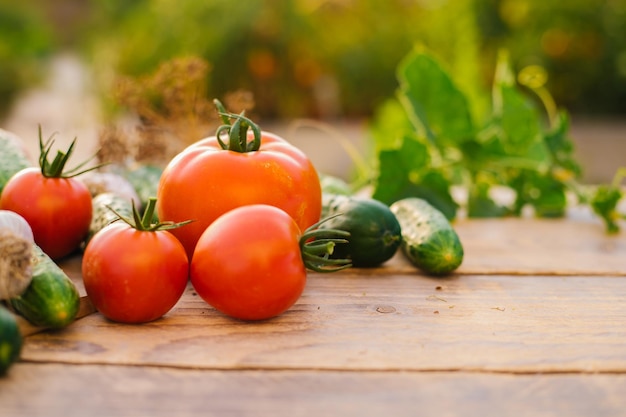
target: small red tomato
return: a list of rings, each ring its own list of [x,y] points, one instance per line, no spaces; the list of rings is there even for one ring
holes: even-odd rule
[[[47,255],[55,260],[68,255],[77,249],[87,234],[92,215],[92,200],[90,192],[82,182],[74,178],[50,178],[43,176],[38,168],[26,168],[13,176],[6,185],[0,198],[0,208],[18,213],[26,219],[32,229],[35,241]]]
[[[139,230],[133,225],[118,221],[99,231],[89,242],[85,249],[82,261],[82,275],[87,294],[98,311],[110,320],[125,323],[140,323],[152,321],[161,317],[173,308],[184,292],[188,281],[189,264],[185,249],[179,241],[167,230]]]
[[[58,152],[52,163],[47,160],[53,143],[52,137],[44,144],[40,127],[39,131],[40,155],[39,159],[40,167],[26,168],[12,176],[6,184],[0,197],[0,208],[18,213],[26,219],[32,229],[35,241],[47,255],[56,260],[69,254],[76,250],[87,235],[92,215],[92,197],[87,187],[75,177],[93,168],[80,171],[76,169],[65,170],[65,166],[73,150],[74,141],[66,152]]]
[[[232,317],[245,320],[260,320],[274,317],[286,311],[299,299],[305,287],[307,268],[323,271],[322,267],[330,262],[337,266],[342,262],[317,256],[329,252],[319,250],[319,245],[311,252],[308,246],[309,236],[302,233],[293,218],[283,210],[271,205],[253,204],[233,209],[217,218],[200,236],[193,254],[190,270],[191,283],[200,297],[221,312]],[[338,232],[329,230],[327,236]],[[341,269],[336,267],[327,271]]]

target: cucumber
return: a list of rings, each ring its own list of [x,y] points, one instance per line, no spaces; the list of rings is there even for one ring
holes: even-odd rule
[[[132,202],[124,197],[110,192],[109,192],[96,195],[92,200],[93,213],[91,222],[85,244],[89,242],[94,235],[108,225],[120,219],[109,207],[113,208],[117,212],[122,215],[127,217],[132,218]]]
[[[347,195],[342,194],[326,193],[322,193],[322,202],[321,219],[328,217],[337,213],[341,205],[345,204],[349,201],[351,197]]]
[[[24,149],[20,145],[21,139],[11,133],[4,130],[0,129],[0,194],[2,192],[9,179],[15,174],[23,169],[33,166]]]
[[[401,244],[401,228],[398,221],[387,205],[377,200],[369,198],[324,194],[323,199],[323,206],[324,218],[338,214],[338,215],[321,224],[320,228],[338,229],[349,232],[348,243],[335,245],[331,258],[351,259],[353,267],[372,267],[379,266],[394,256]]]
[[[19,330],[16,318],[0,301],[0,375],[4,375],[12,365],[14,363],[19,359],[23,343],[23,338]]]
[[[390,210],[395,214],[402,228],[402,251],[413,264],[428,274],[433,275],[443,275],[451,273],[459,267],[463,261],[464,251],[459,237],[446,217],[437,209],[425,200],[418,198],[406,198],[395,202],[390,206]]]
[[[163,170],[162,168],[155,165],[140,165],[123,173],[123,175],[133,186],[140,200],[141,205],[140,209],[144,209],[147,205],[150,198],[156,197],[158,186]]]
[[[323,193],[344,195],[348,196],[352,194],[352,190],[350,185],[342,179],[335,176],[330,175],[326,174],[320,174],[320,182],[321,188]]]
[[[26,290],[19,296],[9,300],[11,306],[17,313],[36,326],[51,328],[62,328],[72,323],[78,312],[80,304],[80,298],[76,286],[59,266],[35,244],[33,244],[33,278]]]

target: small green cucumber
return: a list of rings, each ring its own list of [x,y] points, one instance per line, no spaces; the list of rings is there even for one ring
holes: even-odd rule
[[[335,215],[338,215],[321,224],[320,228],[336,229],[350,232],[347,244],[336,244],[331,258],[351,259],[353,267],[373,267],[378,266],[392,258],[400,246],[402,238],[400,224],[387,205],[377,200],[371,198],[325,194],[323,198],[323,211],[325,215],[322,219]]]
[[[19,359],[23,343],[23,338],[20,332],[16,318],[0,301],[0,375],[4,375],[12,365],[14,363]]]
[[[76,286],[61,268],[34,243],[33,266],[33,278],[26,290],[19,296],[9,300],[11,307],[20,315],[34,325],[49,328],[62,328],[73,322],[80,307],[80,297]]]
[[[92,202],[93,212],[86,243],[88,243],[94,235],[108,225],[119,220],[119,216],[109,208],[111,208],[121,215],[132,219],[132,202],[126,198],[111,192],[106,192],[93,197]]]
[[[351,187],[347,182],[340,178],[332,175],[324,174],[319,174],[321,188],[323,193],[331,194],[346,195],[351,195],[352,191]]]
[[[437,209],[425,200],[418,198],[407,198],[394,202],[390,207],[401,225],[402,231],[402,251],[413,264],[428,274],[433,275],[443,275],[448,274],[457,269],[463,261],[464,251],[460,239],[447,218]]]
[[[154,165],[140,165],[127,171],[123,172],[123,176],[132,184],[140,200],[142,206],[138,208],[142,209],[146,207],[150,198],[156,197],[159,183],[163,170],[161,167]]]

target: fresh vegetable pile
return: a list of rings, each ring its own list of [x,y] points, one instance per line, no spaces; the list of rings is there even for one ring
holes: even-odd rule
[[[54,142],[52,137],[45,142],[39,128],[39,167],[31,163],[19,139],[0,129],[0,375],[19,359],[23,341],[17,321],[18,316],[41,328],[63,329],[76,319],[81,301],[77,287],[56,262],[70,256],[81,256],[83,285],[92,304],[106,320],[137,324],[157,320],[171,311],[189,286],[214,309],[235,319],[253,321],[271,319],[288,311],[305,290],[307,271],[334,272],[351,267],[378,268],[400,253],[423,274],[438,278],[455,272],[463,263],[464,247],[453,226],[460,207],[471,217],[518,215],[529,205],[539,217],[563,216],[567,207],[566,191],[574,192],[605,220],[608,232],[619,232],[617,205],[621,198],[621,170],[614,184],[595,188],[591,194],[573,181],[580,172],[567,137],[568,123],[566,115],[547,104],[550,126],[544,129],[536,110],[519,92],[505,60],[499,64],[494,83],[494,106],[486,121],[477,122],[468,101],[434,57],[416,50],[397,69],[401,87],[397,99],[383,106],[373,126],[377,155],[371,192],[318,172],[304,153],[280,137],[260,129],[245,113],[231,113],[215,100],[221,123],[214,135],[191,144],[163,165],[137,164],[130,166],[82,165],[66,169],[75,143],[49,161]],[[509,186],[517,195],[511,206],[492,200],[491,191],[493,186]],[[459,202],[450,192],[455,184],[467,188],[467,200]],[[539,90],[542,85],[526,73],[525,84]]]
[[[189,284],[208,302],[224,314],[243,320],[262,320],[277,316],[291,307],[299,298],[305,286],[307,269],[319,272],[334,272],[351,266],[351,260],[330,257],[336,246],[348,243],[349,231],[320,228],[321,184],[313,165],[302,152],[277,136],[264,132],[243,115],[228,113],[217,101],[224,123],[214,137],[202,140],[180,153],[164,170],[148,165],[123,170],[115,169],[103,171],[104,164],[86,167],[88,161],[72,169],[66,168],[75,144],[49,160],[54,142],[52,137],[45,142],[39,128],[40,157],[38,167],[31,163],[15,138],[1,142],[12,162],[2,165],[3,178],[0,199],[0,344],[0,370],[3,374],[20,356],[22,339],[16,320],[18,316],[43,329],[61,329],[75,321],[80,305],[80,297],[76,285],[56,263],[70,256],[81,255],[83,285],[93,306],[107,319],[122,323],[143,323],[159,319],[173,308]]]

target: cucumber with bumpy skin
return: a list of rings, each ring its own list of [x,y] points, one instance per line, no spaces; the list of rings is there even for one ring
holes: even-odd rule
[[[156,197],[158,186],[163,170],[161,167],[153,165],[141,165],[124,172],[123,175],[133,186],[141,202],[141,208],[145,208],[147,205],[150,198]]]
[[[459,267],[463,261],[464,251],[459,237],[446,217],[437,209],[425,200],[418,198],[406,198],[395,202],[390,207],[401,225],[402,231],[402,250],[411,263],[430,275],[443,275],[451,273]]]
[[[115,212],[127,217],[132,217],[132,201],[115,193],[108,192],[97,195],[92,200],[93,212],[88,234],[84,247],[97,232],[112,223],[120,219],[118,215]]]
[[[10,304],[17,314],[21,315],[33,325],[48,328],[62,328],[72,323],[78,312],[80,305],[80,297],[76,286],[61,268],[35,244],[33,244],[33,278],[26,290],[20,296],[10,299]]]

